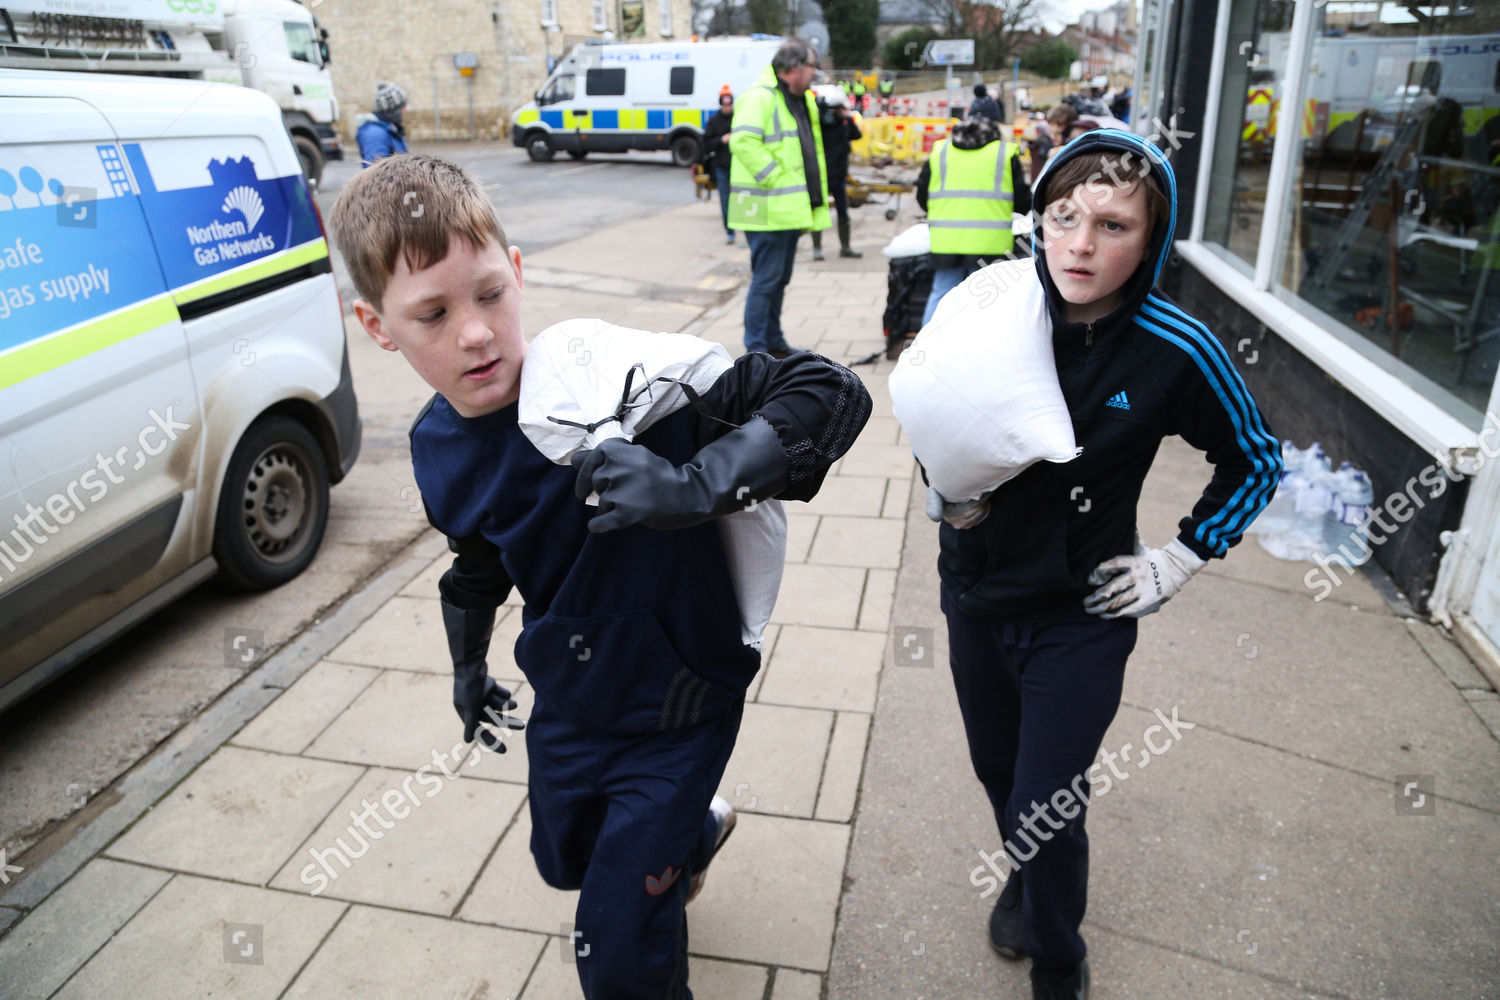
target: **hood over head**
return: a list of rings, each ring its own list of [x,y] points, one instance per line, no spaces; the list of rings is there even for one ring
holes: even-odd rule
[[[1067,144],[1045,166],[1033,187],[1033,225],[1031,247],[1038,273],[1050,303],[1061,303],[1061,297],[1046,266],[1042,220],[1048,201],[1065,196],[1070,192],[1049,192],[1049,182],[1067,162],[1085,154],[1103,153],[1120,159],[1114,175],[1123,180],[1135,179],[1145,183],[1154,183],[1166,197],[1168,210],[1166,218],[1158,220],[1149,245],[1146,259],[1127,282],[1126,293],[1119,308],[1100,323],[1112,323],[1122,314],[1131,315],[1140,307],[1159,278],[1171,250],[1177,218],[1177,193],[1174,173],[1165,153],[1142,137],[1126,130],[1105,128],[1088,131]],[[1102,173],[1088,181],[1111,187],[1116,183],[1108,174]]]

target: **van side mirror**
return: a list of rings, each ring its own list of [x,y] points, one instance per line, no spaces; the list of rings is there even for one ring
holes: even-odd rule
[[[319,41],[318,44],[321,60],[325,66],[329,64],[330,60],[330,53],[328,41]]]

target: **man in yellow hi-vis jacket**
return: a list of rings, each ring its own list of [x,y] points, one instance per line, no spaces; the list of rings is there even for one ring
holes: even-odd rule
[[[729,142],[732,159],[728,223],[731,228],[745,231],[751,254],[752,277],[744,313],[746,351],[765,351],[780,359],[792,353],[779,323],[784,291],[791,278],[797,241],[803,231],[828,229],[830,222],[822,136],[813,94],[808,89],[818,72],[817,55],[806,42],[793,38],[783,43],[755,85],[738,97]]]

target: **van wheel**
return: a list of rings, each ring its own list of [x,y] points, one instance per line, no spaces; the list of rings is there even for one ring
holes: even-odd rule
[[[254,422],[238,443],[229,464],[217,509],[213,550],[221,576],[233,587],[250,590],[268,590],[294,578],[311,562],[324,536],[329,508],[329,475],[324,455],[310,432],[296,421],[284,416],[272,416]]]
[[[556,153],[552,148],[548,136],[544,133],[535,133],[527,138],[527,151],[531,160],[535,162],[550,162]]]
[[[568,155],[575,160],[584,160],[588,154],[588,150],[569,150]]]
[[[304,174],[310,187],[316,190],[320,184],[324,169],[324,158],[317,142],[302,135],[294,135],[293,142]]]
[[[692,135],[685,134],[678,136],[672,140],[671,148],[673,163],[677,166],[690,166],[698,162],[701,158],[701,146],[698,139]]]

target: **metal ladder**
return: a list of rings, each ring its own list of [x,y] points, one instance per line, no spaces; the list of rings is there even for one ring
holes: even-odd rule
[[[1430,113],[1428,108],[1419,113],[1403,112],[1392,140],[1373,169],[1361,182],[1361,192],[1349,214],[1343,221],[1328,252],[1319,265],[1309,284],[1326,288],[1340,271],[1351,247],[1365,225],[1376,202],[1385,192],[1389,181],[1423,127]],[[1393,211],[1399,210],[1399,206],[1392,206]]]

